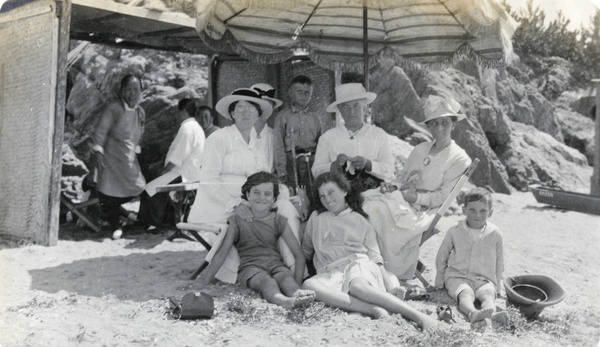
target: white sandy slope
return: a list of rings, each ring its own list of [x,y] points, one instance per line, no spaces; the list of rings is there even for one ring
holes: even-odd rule
[[[165,235],[136,234],[117,241],[106,240],[60,241],[54,248],[30,245],[0,250],[0,345],[5,347],[14,346],[290,346],[298,345],[356,346],[416,344],[407,342],[411,337],[422,339],[422,334],[411,324],[398,317],[383,321],[372,320],[357,314],[335,313],[315,324],[297,324],[286,319],[286,311],[266,302],[248,290],[216,283],[205,288],[188,279],[206,253],[199,244],[187,241],[165,242]],[[495,194],[494,214],[491,219],[504,233],[506,265],[505,276],[528,274],[547,275],[557,280],[568,294],[564,301],[543,311],[541,317],[555,327],[564,326],[563,332],[557,336],[537,328],[516,333],[499,328],[488,322],[472,327],[460,314],[452,328],[472,332],[478,346],[597,346],[600,335],[600,217],[569,211],[556,210],[537,203],[530,193],[516,193],[510,196]],[[165,316],[166,297],[181,297],[188,291],[204,290],[214,296],[217,308],[214,319],[201,321],[174,321]],[[434,257],[445,231],[462,216],[457,215],[443,218],[439,225],[443,232],[422,247],[422,260],[428,267],[425,276],[432,281],[434,274]],[[240,313],[227,311],[224,307],[233,292],[242,293],[257,310],[257,321],[243,321]],[[449,303],[445,296],[436,294],[431,302],[410,302],[419,309],[433,315],[438,304]],[[498,300],[498,306],[505,306],[504,298]]]

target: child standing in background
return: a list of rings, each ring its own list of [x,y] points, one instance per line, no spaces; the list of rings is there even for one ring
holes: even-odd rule
[[[435,281],[435,286],[440,289],[445,287],[451,297],[458,302],[458,309],[466,315],[471,323],[490,318],[505,325],[510,321],[507,311],[496,312],[495,301],[497,295],[500,291],[504,267],[502,234],[499,229],[488,220],[492,213],[492,198],[489,192],[482,188],[475,188],[466,194],[464,198],[463,212],[467,218],[448,231],[439,249],[436,259],[437,274]],[[476,309],[474,303],[477,299],[481,304],[481,309]]]

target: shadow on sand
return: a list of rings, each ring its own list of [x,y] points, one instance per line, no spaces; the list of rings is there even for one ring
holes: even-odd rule
[[[31,289],[55,293],[62,290],[81,295],[100,297],[111,294],[122,300],[145,301],[156,299],[161,299],[184,292],[203,289],[197,281],[191,281],[190,277],[207,252],[189,251],[166,251],[157,253],[138,253],[122,256],[102,257],[75,261],[71,263],[53,267],[29,271],[32,280]]]

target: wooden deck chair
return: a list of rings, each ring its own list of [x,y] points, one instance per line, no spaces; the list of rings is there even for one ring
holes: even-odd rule
[[[67,211],[73,214],[82,222],[95,232],[100,232],[102,227],[84,208],[99,204],[99,199],[92,189],[88,199],[79,202],[68,197],[63,193],[61,193],[60,203],[65,207],[66,207]],[[121,206],[120,209],[121,221],[123,224],[127,220],[131,221],[130,212]]]
[[[200,182],[187,182],[183,183],[177,183],[158,186],[156,188],[156,193],[169,193],[169,201],[173,207],[175,216],[176,223],[186,222],[197,190],[200,186]],[[187,239],[193,241],[197,241],[201,243],[206,247],[209,244],[195,232],[190,234],[194,237],[193,238],[184,233],[183,230],[178,228],[176,231],[167,238],[169,241],[173,241],[174,239],[181,238]]]
[[[434,234],[434,230],[437,224],[442,217],[447,211],[449,207],[455,199],[476,168],[480,160],[477,158],[475,158],[469,167],[465,171],[459,179],[451,191],[442,204],[438,209],[435,215],[433,220],[424,234],[432,235]],[[417,265],[417,269],[415,272],[415,276],[421,281],[425,288],[431,287],[430,286],[429,282],[422,276],[422,272],[425,270],[425,266],[422,262],[418,261]],[[421,246],[423,243],[426,239],[425,239],[421,241]]]
[[[175,211],[175,217],[177,230],[166,239],[172,241],[178,238],[181,238],[199,242],[210,252],[213,247],[209,241],[199,233],[206,232],[214,234],[219,245],[221,244],[217,235],[225,234],[221,232],[226,226],[218,224],[188,223],[187,220],[195,194],[200,186],[200,182],[186,182],[184,183],[170,184],[156,187],[156,192],[159,193],[169,192],[167,193],[175,192],[176,197],[169,193],[169,200],[173,206]],[[191,278],[193,281],[206,267],[209,262],[205,259],[200,266],[194,273]]]
[[[70,199],[62,192],[60,199],[61,204],[67,208],[67,212],[70,212],[78,217],[78,218],[95,232],[99,232],[101,228],[94,220],[93,218],[86,213],[83,209],[89,206],[91,206],[99,203],[99,199],[96,197],[91,198],[85,201],[80,202],[76,202]]]

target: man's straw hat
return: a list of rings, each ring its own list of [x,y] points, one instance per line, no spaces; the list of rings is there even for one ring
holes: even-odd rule
[[[348,83],[346,84],[341,84],[335,88],[336,101],[329,105],[326,109],[327,112],[336,112],[339,104],[355,100],[366,99],[368,105],[375,100],[378,95],[372,92],[367,92],[363,86],[359,83]]]

